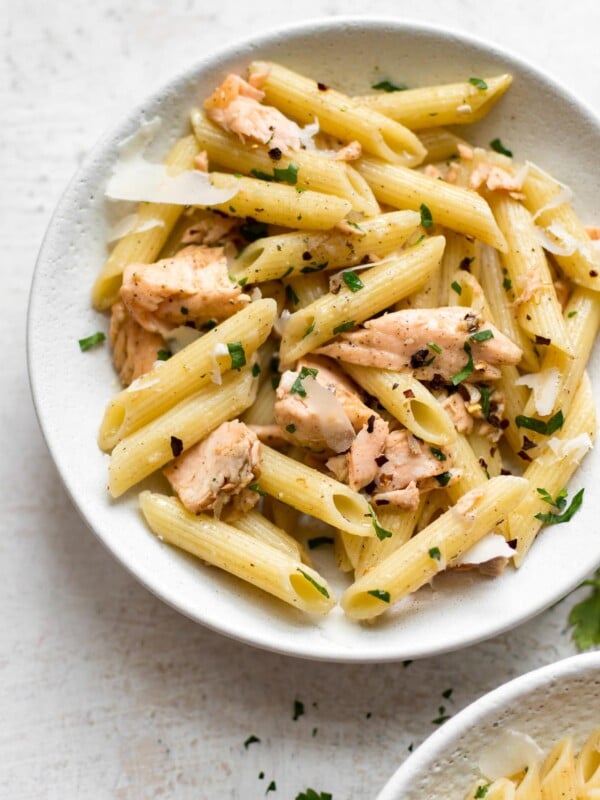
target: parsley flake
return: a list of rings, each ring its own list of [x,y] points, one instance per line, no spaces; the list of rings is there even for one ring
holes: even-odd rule
[[[434,456],[434,457],[440,461],[443,461],[447,460],[447,456],[440,449],[430,446],[430,451]]]
[[[240,341],[236,342],[226,343],[231,360],[231,369],[239,369],[247,364],[244,348]]]
[[[260,488],[258,483],[253,483],[248,486],[248,489],[255,492],[261,496],[265,496],[265,491]]]
[[[343,333],[355,327],[356,323],[354,320],[350,320],[339,325],[333,328],[333,334],[336,335]]]
[[[253,377],[257,377],[260,374],[261,370],[260,366],[257,362],[253,364],[252,368],[251,373]]]
[[[364,284],[358,276],[354,271],[346,271],[342,273],[342,278],[346,286],[354,293],[364,288]]]
[[[444,488],[450,481],[453,475],[448,471],[445,472],[438,475],[434,476],[437,482]]]
[[[371,89],[378,90],[382,90],[389,93],[399,91],[404,91],[408,89],[408,86],[405,84],[395,84],[387,80],[384,80],[372,85]]]
[[[297,571],[301,573],[305,579],[309,581],[317,590],[321,594],[328,599],[330,596],[328,590],[323,586],[316,581],[313,577],[300,568],[297,568]]]
[[[520,427],[535,431],[540,434],[548,436],[560,429],[564,423],[564,416],[560,409],[554,416],[547,421],[521,415],[516,415],[515,422],[518,428]]]
[[[451,282],[451,287],[455,292],[459,297],[462,293],[462,288],[461,284],[456,281]]]
[[[485,798],[488,793],[491,784],[487,784],[479,786],[476,791],[474,796],[475,800],[480,800],[481,798]]]
[[[591,593],[571,609],[568,620],[569,625],[573,628],[572,637],[579,649],[584,650],[600,645],[600,569],[597,569],[593,578],[582,583],[580,587],[587,586],[593,587]]]
[[[501,154],[512,158],[513,153],[502,144],[500,138],[494,138],[490,143],[490,147],[496,152]]]
[[[259,239],[266,237],[268,233],[268,229],[266,223],[257,221],[250,217],[248,217],[245,223],[240,225],[240,232],[246,241],[253,242]]]
[[[256,743],[261,743],[261,739],[254,735],[250,735],[244,742],[244,749],[248,749],[251,744]]]
[[[439,345],[434,342],[429,342],[428,341],[427,346],[428,347],[435,352],[435,353],[440,354],[442,353],[442,349]]]
[[[304,339],[314,331],[315,325],[314,321],[309,326],[304,333],[302,337]]]
[[[265,794],[267,794],[272,791],[276,791],[277,787],[276,788],[276,783],[273,779],[269,784],[266,790]]]
[[[464,342],[463,350],[467,353],[468,359],[467,363],[459,373],[451,377],[451,381],[454,386],[459,384],[471,375],[474,371],[474,366],[471,347],[468,342]]]
[[[441,559],[441,552],[439,548],[437,547],[433,547],[429,549],[428,553],[430,557],[431,558],[435,560],[440,561]]]
[[[433,220],[431,212],[429,208],[426,204],[422,203],[420,206],[421,224],[426,229],[430,228],[433,224]]]
[[[289,283],[285,288],[286,297],[289,302],[293,305],[297,305],[299,303],[299,299],[292,286]]]
[[[469,77],[469,83],[479,89],[483,91],[487,90],[488,86],[486,82],[482,79],[477,77]]]
[[[171,358],[172,354],[169,350],[165,349],[159,349],[157,352],[157,360],[161,361],[165,361]]]
[[[313,263],[312,265],[308,265],[302,268],[300,272],[304,274],[309,274],[322,271],[328,266],[328,261],[319,264]]]
[[[551,512],[545,514],[541,513],[536,514],[535,518],[548,525],[564,523],[569,521],[581,507],[583,501],[584,489],[581,489],[572,499],[570,505],[565,509],[568,495],[564,491],[559,494],[553,504],[562,513],[558,514]],[[548,502],[545,497],[543,499]]]
[[[81,352],[84,352],[97,345],[105,341],[106,337],[103,332],[97,332],[89,336],[78,340],[78,342]]]
[[[368,504],[369,513],[371,517],[373,526],[375,530],[377,536],[379,540],[381,540],[392,537],[392,532],[387,530],[380,525],[378,521],[374,510],[370,504]]]
[[[297,182],[298,170],[298,166],[292,162],[285,168],[280,168],[274,167],[272,175],[268,173],[255,169],[250,170],[250,174],[257,179],[269,182],[284,182],[294,186]]]
[[[512,282],[508,277],[504,277],[503,282],[503,287],[506,292],[510,291],[512,288]]]
[[[295,433],[296,429],[296,426],[292,423],[291,423],[287,425],[286,426],[285,430],[289,433],[291,434]]]
[[[297,721],[300,716],[304,715],[305,711],[304,704],[300,701],[294,699],[294,704],[293,721]]]
[[[470,335],[469,338],[471,341],[479,343],[484,342],[490,339],[494,338],[494,333],[489,329],[479,331]]]
[[[432,724],[439,725],[444,724],[449,718],[450,720],[450,715],[446,714],[446,710],[445,706],[440,706],[438,709],[438,717],[432,720]]]
[[[366,593],[372,596],[381,601],[390,604],[390,594],[387,590],[373,589],[375,590],[370,590]]]
[[[299,793],[294,800],[332,800],[332,794],[325,792],[316,792],[314,789],[308,788],[303,792]]]
[[[302,383],[305,378],[310,377],[316,378],[319,370],[312,368],[302,367],[298,376],[295,380],[290,389],[290,394],[297,394],[304,399],[308,395]]]

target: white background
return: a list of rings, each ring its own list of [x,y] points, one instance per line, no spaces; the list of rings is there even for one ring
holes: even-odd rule
[[[0,797],[96,800],[263,798],[271,779],[278,788],[267,797],[291,800],[306,787],[332,792],[334,800],[372,798],[398,765],[433,729],[440,703],[452,714],[507,679],[575,652],[565,621],[577,594],[516,631],[462,652],[410,664],[351,666],[310,663],[261,652],[202,629],[160,603],[114,562],[73,511],[45,448],[31,405],[25,362],[26,297],[37,251],[55,202],[80,161],[98,137],[136,101],[203,54],[229,42],[287,22],[365,12],[365,3],[352,0],[305,0],[297,4],[222,0],[218,3],[146,0],[41,3],[30,0],[0,0],[0,242],[2,282],[0,317],[2,360],[0,487]],[[369,0],[369,14],[438,23],[494,42],[535,63],[600,111],[600,72],[597,67],[600,5],[592,0],[530,2],[462,0],[423,3]],[[306,714],[293,722],[294,700],[302,701]],[[244,742],[252,733],[262,741],[245,749]],[[448,702],[440,694],[452,687]]]

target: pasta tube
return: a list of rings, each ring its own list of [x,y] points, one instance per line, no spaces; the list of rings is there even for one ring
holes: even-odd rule
[[[505,509],[517,504],[527,490],[528,485],[525,479],[512,476],[500,476],[462,497],[458,503],[382,561],[348,588],[342,597],[341,604],[347,615],[354,619],[368,619],[378,616],[403,597],[415,591],[429,581],[450,562],[465,552],[495,527],[505,514]]]
[[[266,102],[277,107],[286,115],[292,117],[305,124],[318,120],[320,129],[345,141],[357,140],[364,149],[389,161],[413,166],[421,162],[426,153],[417,136],[402,125],[342,93],[327,87],[323,90],[316,81],[273,63],[253,62],[249,68],[249,72],[267,76],[261,86]]]
[[[143,514],[151,530],[162,540],[178,547],[210,564],[226,571],[248,582],[305,612],[321,614],[327,613],[335,603],[335,598],[325,579],[311,567],[303,563],[300,559],[258,539],[253,535],[207,515],[196,515],[186,511],[177,499],[145,491],[140,494],[140,503]]]
[[[241,343],[247,360],[270,334],[276,313],[276,302],[271,299],[262,299],[250,304],[243,310],[223,322],[165,362],[161,363],[110,401],[105,413],[99,433],[99,446],[105,450],[110,450],[122,439],[159,416],[189,395],[214,380],[220,380],[220,375],[231,367],[231,357],[229,352],[219,352],[229,343]]]

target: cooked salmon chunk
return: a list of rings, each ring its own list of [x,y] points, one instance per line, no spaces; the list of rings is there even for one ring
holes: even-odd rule
[[[246,488],[259,477],[260,443],[255,434],[244,424],[235,420],[222,424],[205,439],[184,452],[164,469],[164,473],[185,507],[191,512],[214,511],[217,516],[231,516],[232,511],[242,513],[258,503],[259,493]]]
[[[300,146],[299,127],[274,107],[263,105],[264,92],[253,86],[237,75],[230,74],[224,81],[204,103],[204,107],[210,119],[224,129],[238,135],[243,142],[249,139],[260,144],[269,145],[269,149],[277,149],[284,151],[291,149],[297,150]]]
[[[479,312],[471,308],[454,306],[450,307],[400,310],[365,322],[362,329],[342,335],[335,341],[321,348],[316,352],[354,363],[394,370],[411,371],[421,380],[431,380],[437,374],[447,381],[462,372],[467,373],[462,380],[471,381],[494,380],[500,377],[499,365],[518,364],[522,354],[520,349],[493,325],[485,321]]]
[[[277,389],[274,409],[276,421],[293,442],[313,450],[340,453],[348,450],[356,435],[374,414],[362,401],[348,378],[326,359],[308,357],[298,361],[297,370],[284,372]]]
[[[159,351],[165,348],[165,343],[159,334],[150,332],[141,327],[130,315],[122,302],[117,302],[112,307],[109,335],[112,348],[113,361],[123,385],[127,386],[139,377],[151,369],[158,358]]]
[[[435,477],[451,472],[445,485],[452,479],[450,456],[444,453],[444,460],[435,455],[429,447],[406,430],[394,430],[387,436],[380,465],[374,480],[375,485],[372,494],[373,502],[377,505],[390,504],[412,509],[417,507],[419,500],[419,491],[426,491],[438,487],[443,484],[435,480]]]
[[[353,442],[348,453],[348,481],[351,488],[355,490],[359,490],[373,481],[376,477],[379,470],[379,462],[384,450],[389,431],[389,424],[380,417],[376,417],[373,413],[365,426],[359,432]]]
[[[165,334],[177,326],[193,323],[198,327],[210,320],[220,321],[231,316],[243,308],[250,300],[248,295],[243,294],[239,285],[229,278],[227,263],[222,247],[188,246],[171,258],[163,259],[153,264],[130,264],[124,269],[121,297],[131,316],[147,331]]]

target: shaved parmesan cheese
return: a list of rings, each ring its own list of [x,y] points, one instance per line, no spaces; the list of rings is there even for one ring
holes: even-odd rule
[[[175,354],[191,343],[196,340],[202,335],[201,332],[191,327],[185,326],[180,326],[170,331],[166,334],[166,339],[168,343],[171,353]]]
[[[557,367],[552,367],[536,373],[526,374],[521,376],[515,381],[515,385],[524,385],[533,390],[533,397],[536,413],[542,416],[549,415],[554,408],[560,387],[560,373]]]
[[[501,733],[493,744],[482,752],[479,759],[479,767],[482,773],[487,779],[492,781],[500,778],[517,774],[533,763],[537,763],[543,759],[544,754],[533,738],[526,734],[508,729]]]
[[[591,438],[586,432],[570,439],[561,439],[557,437],[552,437],[548,442],[548,446],[555,454],[558,458],[569,458],[577,463],[580,462],[593,445]]]
[[[109,244],[120,239],[129,234],[134,233],[140,233],[155,227],[164,227],[164,220],[152,218],[140,223],[138,214],[134,213],[126,216],[117,222],[109,231],[107,237],[107,241]]]
[[[213,364],[213,369],[211,373],[211,381],[217,385],[222,385],[222,375],[221,368],[217,359],[218,356],[228,355],[229,351],[227,345],[219,342],[213,348],[211,355],[211,360]]]
[[[456,566],[464,564],[474,565],[481,564],[496,558],[511,558],[515,552],[508,544],[503,536],[492,532],[486,535],[472,547],[452,562],[452,566]]]
[[[218,189],[211,184],[209,174],[195,170],[186,170],[174,176],[165,164],[157,164],[146,161],[142,154],[152,139],[161,123],[159,118],[147,123],[142,123],[139,130],[121,143],[118,158],[104,194],[114,200],[123,200],[141,202],[167,203],[177,205],[212,205],[226,202],[237,193],[236,181],[233,177],[231,184]]]
[[[573,196],[573,191],[567,186],[563,185],[558,193],[553,197],[533,215],[533,220],[535,221],[545,212],[566,203],[571,203]]]
[[[544,249],[558,256],[569,256],[579,251],[583,257],[589,260],[592,265],[598,265],[600,262],[600,255],[598,251],[589,240],[582,241],[571,234],[558,222],[554,222],[545,228],[536,226],[536,234]]]
[[[282,337],[284,330],[291,315],[290,311],[285,308],[282,312],[281,316],[277,318],[274,324],[273,328],[276,334]]]
[[[313,123],[309,124],[302,128],[298,127],[298,137],[303,148],[307,150],[315,150],[316,146],[313,138],[319,133],[320,126],[317,118]]]
[[[330,449],[337,453],[345,452],[350,446],[355,437],[354,429],[342,405],[336,396],[311,376],[307,376],[303,381],[303,385],[306,391],[305,401],[317,412],[324,441]]]
[[[456,112],[461,115],[469,114],[472,113],[472,108],[470,104],[466,103],[460,105],[456,108]]]

